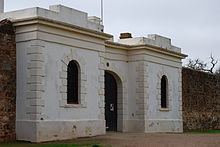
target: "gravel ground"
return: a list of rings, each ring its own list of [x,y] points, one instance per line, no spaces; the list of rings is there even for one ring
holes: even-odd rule
[[[87,142],[97,142],[111,145],[113,147],[220,147],[220,133],[211,134],[191,133],[176,134],[170,133],[148,133],[150,134],[144,133],[108,133],[106,134],[107,135],[88,138],[82,138],[77,140],[82,143]]]

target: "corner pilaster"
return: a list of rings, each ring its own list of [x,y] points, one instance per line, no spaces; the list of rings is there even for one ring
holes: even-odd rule
[[[31,45],[27,50],[28,63],[27,68],[28,74],[27,85],[26,104],[26,114],[28,119],[33,120],[42,120],[44,119],[42,115],[43,115],[43,109],[45,104],[44,103],[43,94],[45,90],[45,65],[44,46],[36,45]]]
[[[136,92],[138,96],[136,99],[136,104],[138,108],[136,112],[137,117],[141,120],[145,120],[147,118],[147,114],[149,107],[148,101],[149,99],[149,94],[148,90],[149,86],[148,81],[148,65],[147,63],[143,61],[144,62],[140,62],[138,66],[136,67],[136,71],[138,74],[136,81],[138,86],[136,89]]]

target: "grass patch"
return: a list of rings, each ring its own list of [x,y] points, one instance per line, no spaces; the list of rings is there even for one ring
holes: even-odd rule
[[[106,146],[99,143],[90,143],[74,144],[37,144],[25,143],[15,142],[13,143],[0,143],[0,147],[104,147]]]
[[[220,130],[192,130],[190,131],[186,131],[186,133],[220,133]]]

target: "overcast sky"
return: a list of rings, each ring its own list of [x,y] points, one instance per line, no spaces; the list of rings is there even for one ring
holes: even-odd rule
[[[168,37],[172,39],[172,44],[182,48],[182,53],[186,54],[193,59],[198,57],[208,62],[210,54],[212,53],[214,57],[220,59],[220,0],[104,0],[104,20],[105,32],[114,35],[115,41],[121,32],[131,32],[133,37],[140,37],[147,36],[147,34],[157,34]],[[47,8],[51,5],[60,4],[80,10],[86,12],[91,16],[100,16],[100,0],[5,0],[5,11],[10,11],[32,7],[40,7]]]

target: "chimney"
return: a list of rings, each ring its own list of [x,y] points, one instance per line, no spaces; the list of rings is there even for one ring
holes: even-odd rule
[[[119,38],[122,39],[132,38],[132,34],[130,33],[121,33]]]
[[[4,13],[4,0],[0,0],[0,13]]]

